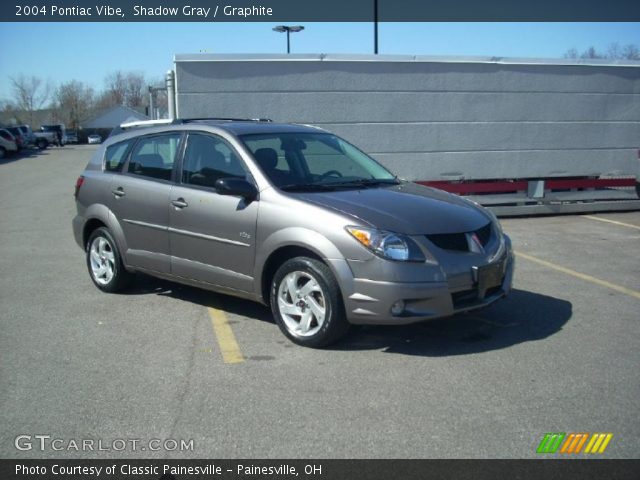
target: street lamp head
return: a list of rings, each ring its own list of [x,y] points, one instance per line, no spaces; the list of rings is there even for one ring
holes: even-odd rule
[[[291,53],[290,52],[290,33],[295,33],[304,30],[304,26],[298,25],[293,26],[283,25],[277,25],[279,26],[273,27],[273,31],[284,33],[286,32],[287,36],[287,54]]]
[[[287,32],[298,32],[302,31],[306,27],[298,25],[296,26],[278,25],[280,26],[273,27],[273,29],[271,30],[282,33]]]

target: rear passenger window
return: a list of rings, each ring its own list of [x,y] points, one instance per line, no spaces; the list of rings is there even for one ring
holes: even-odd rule
[[[155,179],[170,180],[176,156],[181,135],[178,132],[173,134],[161,135],[149,137],[144,137],[140,139],[133,149],[129,163],[128,172],[133,174]]]
[[[104,167],[105,171],[117,172],[121,172],[126,159],[125,155],[132,141],[126,141],[109,146],[106,150],[105,157],[105,162]]]
[[[210,135],[196,134],[189,134],[183,161],[182,183],[210,187],[214,187],[215,181],[220,178],[238,177],[245,178],[246,174],[241,162],[230,147],[221,139]]]

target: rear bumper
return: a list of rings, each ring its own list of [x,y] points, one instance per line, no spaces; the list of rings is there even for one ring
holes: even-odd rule
[[[349,291],[343,290],[346,314],[349,322],[355,324],[401,325],[449,316],[485,307],[506,296],[510,291],[512,286],[515,263],[510,247],[500,261],[505,260],[505,269],[501,284],[486,291],[484,295],[478,291],[478,283],[470,283],[464,287],[458,286],[451,288],[448,282],[414,282],[408,283],[376,281],[357,278],[351,280]],[[393,315],[391,311],[392,305],[401,299],[406,307],[401,315]]]

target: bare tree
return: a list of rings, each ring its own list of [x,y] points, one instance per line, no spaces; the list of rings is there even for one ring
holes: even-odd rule
[[[627,44],[629,45],[625,45],[622,49],[622,58],[630,60],[640,60],[640,49],[637,45],[631,44]]]
[[[63,84],[56,90],[57,107],[59,111],[59,115],[67,126],[71,128],[78,128],[81,121],[85,119],[93,107],[94,101],[94,94],[93,89],[81,82],[74,80]]]
[[[106,88],[102,98],[103,102],[108,103],[108,106],[123,105],[124,106],[127,92],[126,79],[126,75],[119,70],[108,75],[105,79]]]
[[[592,46],[580,53],[576,48],[571,48],[564,53],[564,58],[570,58],[575,59],[579,58],[584,59],[601,59],[624,60],[640,60],[640,50],[638,46],[633,44],[628,44],[622,47],[616,42],[609,45],[606,53],[599,52]]]
[[[2,99],[0,102],[0,122],[10,124],[19,124],[24,123],[22,116],[24,113],[24,111],[19,110],[15,103],[8,100]]]
[[[21,75],[17,77],[10,77],[12,87],[16,104],[19,109],[24,110],[27,114],[29,119],[29,123],[33,125],[33,115],[36,110],[40,110],[49,99],[51,88],[50,82],[44,82],[38,77]]]
[[[126,77],[126,105],[130,107],[139,107],[143,106],[145,102],[146,84],[143,74],[135,72],[129,72]]]
[[[563,56],[564,58],[577,59],[579,56],[578,50],[575,48],[571,48],[565,52]]]
[[[606,58],[615,59],[621,58],[622,54],[621,48],[618,42],[614,42],[609,45],[607,50],[606,57]]]
[[[591,46],[580,55],[580,58],[587,59],[596,59],[605,58],[605,56],[596,51],[596,49],[592,46]]]
[[[146,84],[143,74],[138,72],[127,72],[117,71],[108,75],[105,80],[106,89],[100,101],[103,106],[125,105],[131,107],[140,107],[145,104],[146,96]]]

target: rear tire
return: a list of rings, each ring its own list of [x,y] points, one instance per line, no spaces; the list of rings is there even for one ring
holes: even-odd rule
[[[101,290],[108,293],[114,293],[122,290],[129,286],[133,278],[133,274],[127,272],[123,265],[122,258],[114,238],[108,229],[104,227],[100,227],[93,231],[86,245],[86,261],[90,276],[94,284]]]
[[[0,147],[0,159],[4,159],[6,156],[6,151],[4,147]]]
[[[43,150],[47,148],[48,146],[48,141],[45,139],[38,139],[36,143],[36,145],[39,150]]]
[[[333,274],[327,265],[315,259],[304,257],[295,257],[285,262],[277,271],[273,279],[270,292],[270,302],[273,315],[282,332],[295,343],[306,347],[319,348],[327,346],[335,342],[346,334],[349,328],[349,324],[346,319],[340,288]]]

